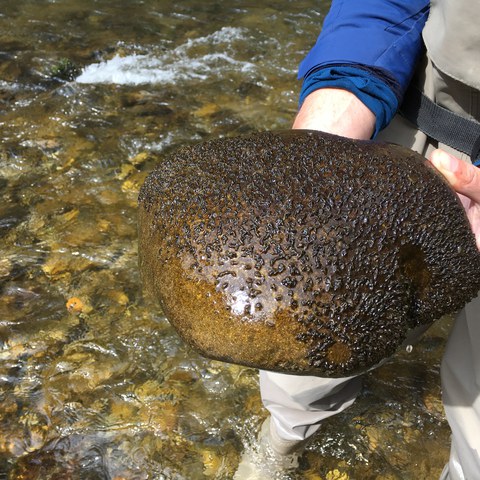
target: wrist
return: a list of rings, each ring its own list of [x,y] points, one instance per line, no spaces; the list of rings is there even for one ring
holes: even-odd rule
[[[367,107],[352,93],[346,90],[334,88],[323,88],[314,91],[306,97],[296,117],[292,128],[297,129],[305,129],[320,130],[325,132],[352,138],[361,139],[370,139],[375,129],[376,118],[373,112]]]

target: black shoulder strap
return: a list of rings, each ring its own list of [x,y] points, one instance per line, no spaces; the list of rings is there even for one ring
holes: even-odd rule
[[[480,166],[480,123],[454,113],[436,104],[427,97],[415,87],[411,85],[407,90],[402,104],[399,110],[400,114],[415,125],[420,130],[430,137],[470,156],[473,162],[476,166]]]

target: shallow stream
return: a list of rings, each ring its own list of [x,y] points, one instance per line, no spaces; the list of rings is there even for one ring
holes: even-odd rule
[[[188,349],[172,330],[159,308],[142,297],[137,266],[136,239],[136,196],[147,173],[171,150],[186,143],[266,129],[289,128],[295,113],[299,84],[296,79],[296,67],[315,40],[329,1],[222,2],[208,1],[0,0],[0,193],[0,449],[0,480],[61,480],[231,479],[243,449],[251,443],[266,413],[261,404],[256,370],[209,361]],[[449,432],[440,400],[439,363],[450,321],[444,319],[409,353],[403,352],[365,378],[363,394],[349,411],[327,421],[299,464],[285,479],[330,480],[367,479],[436,479],[448,457]]]

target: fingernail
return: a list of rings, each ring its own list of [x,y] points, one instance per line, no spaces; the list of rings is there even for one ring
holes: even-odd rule
[[[439,160],[440,166],[444,169],[449,171],[454,172],[457,170],[458,163],[456,158],[450,155],[445,152],[441,152],[439,155]]]

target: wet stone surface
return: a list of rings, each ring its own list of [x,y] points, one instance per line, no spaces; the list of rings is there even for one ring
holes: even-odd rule
[[[170,322],[190,345],[212,358],[279,372],[345,377],[368,370],[392,355],[413,331],[463,307],[480,289],[480,266],[480,257],[467,217],[455,193],[420,155],[395,145],[355,141],[318,132],[298,131],[264,132],[184,147],[162,162],[147,179],[139,194],[139,245],[140,267],[146,289],[158,299]]]

